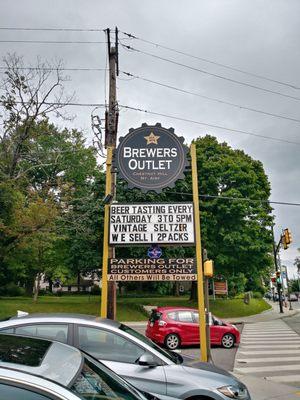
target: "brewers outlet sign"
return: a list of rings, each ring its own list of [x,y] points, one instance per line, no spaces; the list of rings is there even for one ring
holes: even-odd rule
[[[149,126],[143,123],[140,128],[134,129],[130,129],[128,134],[124,137],[120,137],[120,143],[116,151],[114,164],[116,168],[120,178],[126,180],[130,188],[138,188],[145,192],[150,191],[160,192],[164,188],[174,186],[176,180],[184,178],[184,171],[187,165],[187,154],[188,148],[183,144],[184,138],[175,135],[173,128],[165,129],[159,123],[154,126]]]

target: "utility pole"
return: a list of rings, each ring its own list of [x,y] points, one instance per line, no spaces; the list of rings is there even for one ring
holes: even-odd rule
[[[280,274],[280,268],[278,264],[277,254],[279,250],[281,243],[281,238],[276,248],[274,233],[274,228],[272,224],[273,247],[274,259],[276,278],[277,276],[278,271]],[[282,299],[281,292],[281,284],[279,283],[277,279],[276,280],[277,284],[277,288],[279,305],[280,313],[283,313]]]
[[[119,73],[118,68],[118,29],[115,27],[115,47],[111,46],[110,28],[106,29],[108,50],[109,68],[109,100],[108,109],[105,114],[105,147],[107,151],[106,168],[106,186],[105,199],[107,200],[105,206],[104,226],[103,249],[102,280],[101,311],[101,317],[106,317],[112,319],[116,318],[116,282],[107,282],[107,278],[108,258],[115,258],[115,248],[108,245],[109,213],[109,204],[116,198],[116,175],[112,169],[112,162],[113,152],[116,147],[117,139],[118,113],[118,106],[116,92],[116,77]]]

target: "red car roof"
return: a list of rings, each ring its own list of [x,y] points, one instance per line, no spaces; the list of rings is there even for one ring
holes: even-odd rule
[[[180,310],[184,310],[199,311],[195,308],[187,307],[183,306],[159,306],[154,309],[160,312],[173,310],[175,311]]]

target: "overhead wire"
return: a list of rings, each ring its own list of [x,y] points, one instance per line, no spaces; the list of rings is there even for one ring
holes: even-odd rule
[[[294,117],[289,117],[279,114],[269,112],[237,104],[233,103],[223,100],[203,95],[199,93],[176,87],[172,85],[156,81],[146,78],[124,71],[119,71],[127,76],[147,82],[153,84],[163,87],[171,89],[181,93],[189,94],[195,96],[208,100],[216,102],[234,107],[266,115],[279,118],[296,122],[300,122],[300,119],[292,118]]]
[[[300,203],[286,202],[279,201],[275,201],[260,199],[253,199],[245,197],[239,197],[223,196],[203,194],[201,194],[197,195],[201,198],[221,199],[222,200],[242,201],[251,202],[259,202],[269,204],[283,205],[292,206],[300,206]],[[183,192],[169,191],[166,193],[170,194],[174,194],[191,196],[194,194],[187,192]]]
[[[300,146],[300,142],[264,135],[259,134],[252,132],[230,128],[220,125],[212,124],[204,122],[176,116],[168,114],[156,112],[135,107],[119,104],[119,107],[126,110],[141,112],[152,115],[162,116],[168,118],[185,122],[193,123],[198,125],[211,127],[231,132],[239,133],[264,139],[279,142],[296,145]],[[43,104],[48,105],[70,106],[93,107],[101,107],[106,108],[106,104],[102,103],[76,103],[72,102],[68,103],[50,102],[46,102]],[[22,102],[16,102],[16,104],[22,104]]]
[[[86,67],[80,68],[81,67],[75,68],[77,67],[73,68],[57,67],[59,68],[51,67],[32,67],[28,66],[24,67],[17,67],[9,68],[5,66],[0,66],[0,70],[4,70],[9,71],[10,69],[15,70],[29,70],[53,71],[105,71],[108,69],[102,68],[84,68]]]
[[[153,58],[157,59],[176,65],[204,74],[210,76],[233,83],[248,87],[268,93],[269,93],[299,101],[300,97],[297,97],[273,90],[265,88],[255,85],[241,81],[226,77],[222,75],[214,73],[198,68],[179,62],[160,56],[147,52],[141,50],[128,45],[123,44],[120,42],[121,46],[126,49],[133,52],[143,54]]]
[[[202,98],[212,101],[227,105],[237,108],[274,117],[292,121],[296,122],[300,122],[299,119],[265,111],[249,107],[219,99],[204,95],[184,89],[176,87],[175,86],[156,81],[140,76],[123,71],[119,71],[122,73],[132,78],[127,80],[125,79],[119,78],[120,80],[129,81],[133,79],[137,79],[160,86],[164,87],[183,93],[188,94]],[[56,68],[48,67],[16,67],[15,70],[31,70],[54,71],[107,71],[107,68],[66,68],[62,67]],[[10,69],[4,66],[0,66],[0,70],[8,70]],[[106,83],[105,86],[106,89]]]
[[[103,103],[88,103],[76,102],[78,103],[72,102],[43,102],[44,105],[48,105],[67,106],[71,106],[90,107],[100,107],[104,108],[107,106]],[[16,101],[13,103],[18,104],[22,104],[31,105],[32,102],[28,102],[24,101],[25,102],[20,101]],[[0,99],[0,106],[2,102]]]
[[[224,68],[250,76],[271,82],[284,86],[299,90],[300,87],[295,84],[285,82],[268,77],[255,73],[251,72],[235,67],[227,65],[222,63],[198,56],[163,45],[157,43],[152,41],[146,40],[132,34],[120,31],[124,34],[130,39],[135,39],[140,41],[146,43],[153,45],[156,47],[160,48],[182,55],[195,59],[214,65]]]
[[[101,32],[105,29],[95,28],[38,28],[18,27],[0,27],[0,30],[22,31],[58,31],[77,32]]]
[[[198,121],[186,118],[176,116],[164,113],[161,113],[143,109],[135,107],[119,104],[120,107],[130,110],[146,113],[152,115],[161,116],[172,119],[195,124],[205,126],[211,127],[237,133],[242,133],[242,134],[274,141],[286,143],[300,146],[300,142],[298,142],[281,138],[278,138],[270,136],[258,134],[254,132],[250,132],[248,131],[231,128],[226,127],[221,125],[206,123],[207,122]]]
[[[107,42],[101,41],[67,41],[49,40],[0,40],[0,43],[22,43],[22,44],[27,43],[48,44],[104,44]]]

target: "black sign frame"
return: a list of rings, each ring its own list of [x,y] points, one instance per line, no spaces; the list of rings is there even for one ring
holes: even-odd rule
[[[174,187],[176,180],[185,179],[184,172],[189,163],[187,156],[189,149],[184,144],[184,137],[180,137],[175,134],[173,128],[163,128],[159,122],[155,125],[148,125],[144,123],[141,127],[135,129],[131,128],[126,136],[120,138],[120,142],[115,152],[114,159],[114,166],[120,178],[125,180],[128,184],[128,188],[137,188],[144,192],[152,191],[159,193],[165,188],[169,188]],[[150,156],[143,158],[133,155],[131,160],[127,160],[124,156],[124,149],[128,144],[128,149],[132,149],[131,144],[137,146],[135,150],[146,150],[153,149],[161,150],[169,155],[169,160],[162,156],[154,158]],[[158,168],[145,170],[137,169],[138,173],[134,171],[130,171],[129,162],[134,161],[137,163],[156,162],[160,165],[164,163],[168,163],[169,169],[160,169]]]

